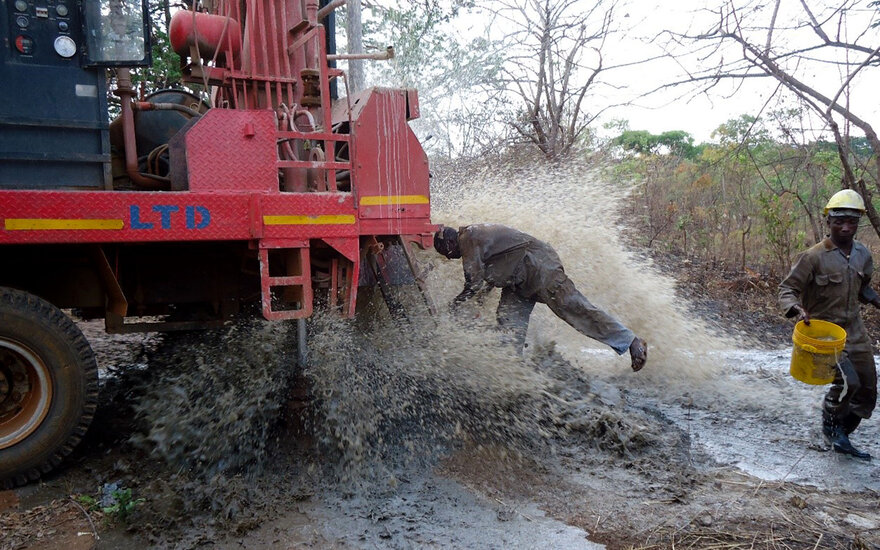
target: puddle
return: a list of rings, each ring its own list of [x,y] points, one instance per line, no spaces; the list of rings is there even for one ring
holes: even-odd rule
[[[797,381],[789,375],[790,349],[780,350],[727,350],[708,352],[707,356],[717,360],[723,373],[714,386],[718,391],[714,401],[704,385],[701,396],[689,396],[683,401],[647,388],[634,389],[632,400],[655,408],[689,434],[693,446],[700,448],[721,464],[733,466],[749,474],[768,481],[788,481],[824,489],[857,490],[880,490],[880,470],[875,461],[867,462],[829,451],[821,434],[821,403],[828,386],[810,386]],[[880,435],[875,418],[864,422],[852,436],[854,445],[880,456]],[[736,389],[747,389],[744,396],[737,396]]]

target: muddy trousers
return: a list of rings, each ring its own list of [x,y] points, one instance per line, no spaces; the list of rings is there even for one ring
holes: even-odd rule
[[[615,318],[593,305],[575,287],[567,277],[550,291],[540,293],[534,297],[525,297],[518,295],[515,289],[508,287],[503,288],[497,311],[497,319],[501,328],[505,330],[516,347],[521,351],[524,346],[530,315],[536,303],[544,303],[560,318],[584,335],[610,346],[619,354],[626,353],[635,337],[634,333],[623,325]]]
[[[835,426],[841,427],[848,434],[855,430],[862,419],[870,418],[875,407],[877,396],[877,378],[875,362],[871,351],[849,351],[839,362],[835,378],[824,399],[823,406],[823,427],[826,432]]]

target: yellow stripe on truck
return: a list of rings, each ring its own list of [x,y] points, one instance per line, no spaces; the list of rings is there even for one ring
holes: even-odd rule
[[[413,204],[429,204],[429,198],[424,195],[395,195],[391,196],[365,196],[360,198],[359,205],[364,206],[390,205]]]
[[[346,225],[354,224],[356,220],[353,215],[322,215],[314,216],[292,215],[267,215],[262,217],[265,225]]]
[[[45,219],[41,218],[27,219],[6,218],[4,224],[6,230],[120,230],[124,228],[124,223],[122,219]]]

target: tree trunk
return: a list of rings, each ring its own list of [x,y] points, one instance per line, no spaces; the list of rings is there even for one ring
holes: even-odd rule
[[[165,28],[163,30],[167,33],[170,28],[171,17],[170,4],[170,0],[162,0],[162,6],[165,24]]]
[[[348,53],[352,54],[363,53],[363,33],[361,13],[361,0],[348,0],[347,5],[347,24],[348,46]],[[354,94],[364,89],[365,85],[365,81],[364,60],[353,60],[348,60],[348,80],[350,93]]]

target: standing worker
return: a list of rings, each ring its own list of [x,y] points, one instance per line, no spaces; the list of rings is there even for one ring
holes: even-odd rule
[[[546,303],[555,314],[583,334],[608,345],[619,354],[630,351],[632,370],[637,371],[644,366],[647,356],[647,343],[613,317],[591,304],[575,287],[565,273],[558,255],[550,245],[522,232],[500,224],[477,224],[463,227],[458,230],[443,226],[434,236],[434,248],[449,259],[462,259],[465,282],[464,290],[452,301],[454,307],[476,296],[480,298],[495,287],[503,288],[497,312],[499,326],[512,332],[515,344],[519,350],[523,349],[530,316],[536,302]]]
[[[864,245],[854,239],[860,218],[865,212],[864,200],[856,191],[847,189],[835,193],[828,202],[824,211],[830,235],[798,256],[789,274],[779,285],[779,305],[787,317],[795,317],[808,325],[813,318],[834,323],[844,328],[847,334],[845,348],[838,360],[836,375],[823,401],[823,432],[835,451],[870,461],[870,454],[854,448],[848,437],[863,419],[870,418],[877,399],[877,377],[872,348],[861,318],[859,303],[869,303],[880,309],[880,297],[869,285],[874,266],[870,252]]]

